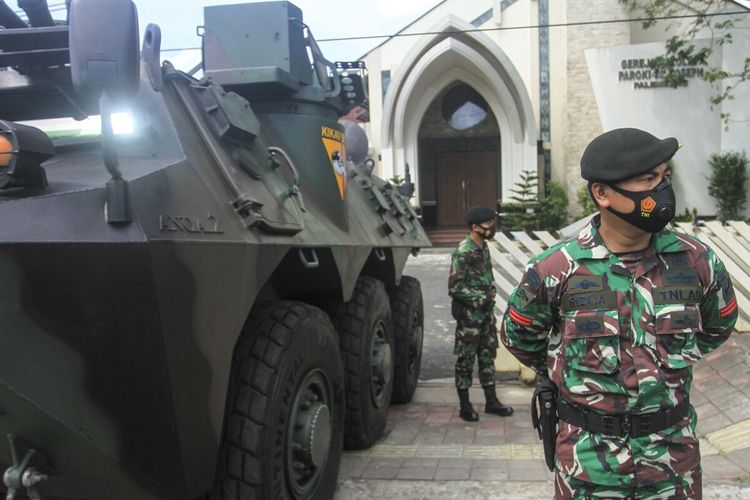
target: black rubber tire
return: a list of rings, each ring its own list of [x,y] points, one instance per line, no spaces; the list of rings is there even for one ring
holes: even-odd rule
[[[395,350],[394,361],[394,383],[391,403],[396,404],[409,403],[412,399],[417,386],[420,371],[424,325],[424,310],[420,283],[417,279],[409,276],[402,276],[400,284],[391,290],[390,300],[393,322]],[[420,329],[415,333],[417,338],[415,343],[412,339],[412,332],[415,327]]]
[[[345,372],[346,402],[346,412],[344,438],[344,448],[352,450],[368,448],[381,436],[386,425],[387,413],[393,386],[392,362],[387,384],[381,393],[381,399],[385,399],[385,404],[377,405],[372,395],[371,384],[372,345],[375,326],[380,325],[385,329],[385,337],[392,353],[393,349],[392,321],[388,295],[382,282],[368,277],[360,277],[350,301],[343,304],[338,304],[330,306],[331,318],[339,336],[341,354]]]
[[[228,500],[275,499],[331,499],[335,491],[343,443],[344,405],[344,377],[334,329],[327,315],[317,308],[300,302],[276,301],[253,310],[235,347],[215,489],[208,498]],[[293,491],[287,452],[289,420],[296,403],[295,396],[307,373],[324,373],[331,399],[330,417],[331,427],[330,448],[310,494],[297,494]]]

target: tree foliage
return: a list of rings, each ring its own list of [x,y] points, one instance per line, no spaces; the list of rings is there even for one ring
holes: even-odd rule
[[[663,75],[667,85],[674,88],[686,85],[688,81],[680,68],[684,66],[704,66],[703,79],[712,84],[716,92],[710,99],[712,107],[734,98],[734,91],[737,86],[750,80],[750,54],[745,59],[744,66],[733,72],[727,71],[723,68],[710,66],[709,59],[716,49],[733,42],[731,30],[741,18],[737,16],[715,15],[723,10],[738,11],[739,7],[728,6],[725,0],[620,0],[630,11],[641,18],[644,29],[652,28],[661,18],[689,13],[694,15],[684,19],[686,23],[680,33],[669,38],[665,46],[665,54],[649,60],[649,67]],[[696,36],[708,31],[710,37],[708,45],[696,44]],[[723,111],[721,116],[726,126],[731,122],[729,113]],[[673,22],[669,27],[675,27]]]
[[[744,152],[725,152],[712,155],[709,160],[712,173],[709,179],[708,192],[716,201],[718,208],[718,218],[723,222],[729,220],[737,220],[741,219],[740,213],[746,201],[746,187],[748,160]]]
[[[559,183],[555,181],[550,181],[547,186],[548,190],[547,196],[540,202],[537,219],[538,230],[559,230],[568,223],[568,197],[565,188]]]
[[[538,196],[538,177],[536,173],[531,171],[523,171],[514,189],[511,188],[513,204],[505,207],[505,213],[501,226],[506,230],[558,230],[568,222],[568,198],[564,188],[561,184],[551,180],[547,185],[548,193],[541,201]]]

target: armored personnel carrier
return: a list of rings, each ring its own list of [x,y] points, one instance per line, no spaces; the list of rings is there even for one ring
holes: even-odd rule
[[[323,57],[299,9],[289,2],[269,2],[205,8],[202,67],[186,73],[161,60],[159,26],[148,25],[141,45],[135,7],[131,0],[71,0],[65,21],[54,21],[44,0],[18,0],[28,22],[0,0],[0,216],[4,222],[0,237],[0,433],[7,442],[0,449],[7,498],[144,499],[331,499],[335,488],[342,448],[368,448],[383,431],[388,405],[412,399],[421,357],[423,309],[419,282],[401,273],[410,254],[430,244],[412,208],[394,187],[362,169],[361,136],[357,154],[350,154],[340,117],[363,100],[362,64],[332,64]]]

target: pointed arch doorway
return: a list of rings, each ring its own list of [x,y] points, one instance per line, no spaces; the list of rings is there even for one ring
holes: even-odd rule
[[[419,128],[418,141],[418,174],[424,225],[433,229],[465,232],[464,213],[469,206],[477,205],[496,206],[501,188],[501,154],[500,131],[496,117],[482,95],[471,86],[461,81],[455,81],[444,88],[431,103],[424,115]]]

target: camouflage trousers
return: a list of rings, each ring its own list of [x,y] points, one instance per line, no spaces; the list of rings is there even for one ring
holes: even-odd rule
[[[699,442],[695,430],[697,419],[695,411],[691,407],[690,415],[677,425],[652,434],[636,437],[610,437],[586,431],[561,420],[556,445],[555,500],[614,498],[641,499],[702,499],[702,478],[700,462]]]
[[[628,488],[621,488],[610,486],[596,485],[579,480],[572,477],[563,475],[558,469],[555,473],[555,500],[584,499],[627,499],[638,500],[642,499],[655,500],[659,499],[680,500],[693,499],[698,500],[702,499],[702,476],[700,466],[698,469],[679,476],[674,480],[666,481],[647,486]]]
[[[487,311],[466,308],[463,314],[463,318],[458,320],[455,335],[455,344],[454,353],[458,356],[455,368],[455,384],[458,389],[466,389],[472,386],[472,378],[475,360],[478,364],[479,379],[482,386],[495,384],[495,359],[498,342],[496,322],[492,308]]]

